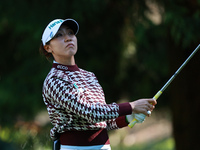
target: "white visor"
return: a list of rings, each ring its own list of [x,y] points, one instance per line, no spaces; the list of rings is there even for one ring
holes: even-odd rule
[[[75,35],[78,33],[79,28],[79,24],[73,19],[64,19],[66,20],[60,19],[56,19],[52,21],[47,25],[47,26],[44,31],[42,37],[42,41],[43,45],[44,45],[52,39],[56,34],[62,24],[64,23],[70,28],[73,30]]]

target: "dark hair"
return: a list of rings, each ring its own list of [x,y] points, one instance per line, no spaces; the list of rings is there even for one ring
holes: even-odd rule
[[[40,54],[45,56],[47,60],[49,60],[54,57],[53,56],[52,54],[47,52],[44,47],[43,44],[44,43],[41,43],[39,49]],[[46,45],[49,45],[51,43],[47,42]]]

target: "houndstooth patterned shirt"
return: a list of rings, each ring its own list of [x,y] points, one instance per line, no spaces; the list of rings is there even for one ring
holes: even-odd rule
[[[54,63],[52,68],[46,78],[43,85],[43,98],[44,102],[47,107],[48,113],[53,127],[50,132],[51,137],[53,140],[57,139],[57,134],[62,133],[66,131],[73,130],[79,131],[86,130],[96,130],[104,128],[111,129],[115,129],[128,125],[124,123],[122,126],[122,120],[126,120],[124,116],[131,113],[131,107],[129,103],[116,104],[117,103],[106,104],[103,90],[98,81],[96,77],[93,73],[86,71],[77,67],[77,65],[71,66],[62,65],[57,63]]]

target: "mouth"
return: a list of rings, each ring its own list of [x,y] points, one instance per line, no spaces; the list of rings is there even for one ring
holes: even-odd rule
[[[66,47],[70,48],[68,47],[74,47],[74,44],[70,43],[69,44],[68,43]]]

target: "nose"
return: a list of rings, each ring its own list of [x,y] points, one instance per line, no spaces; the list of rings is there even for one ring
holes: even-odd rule
[[[71,41],[72,40],[70,36],[66,34],[65,35],[64,39],[65,37],[64,41],[65,39],[65,42]]]

